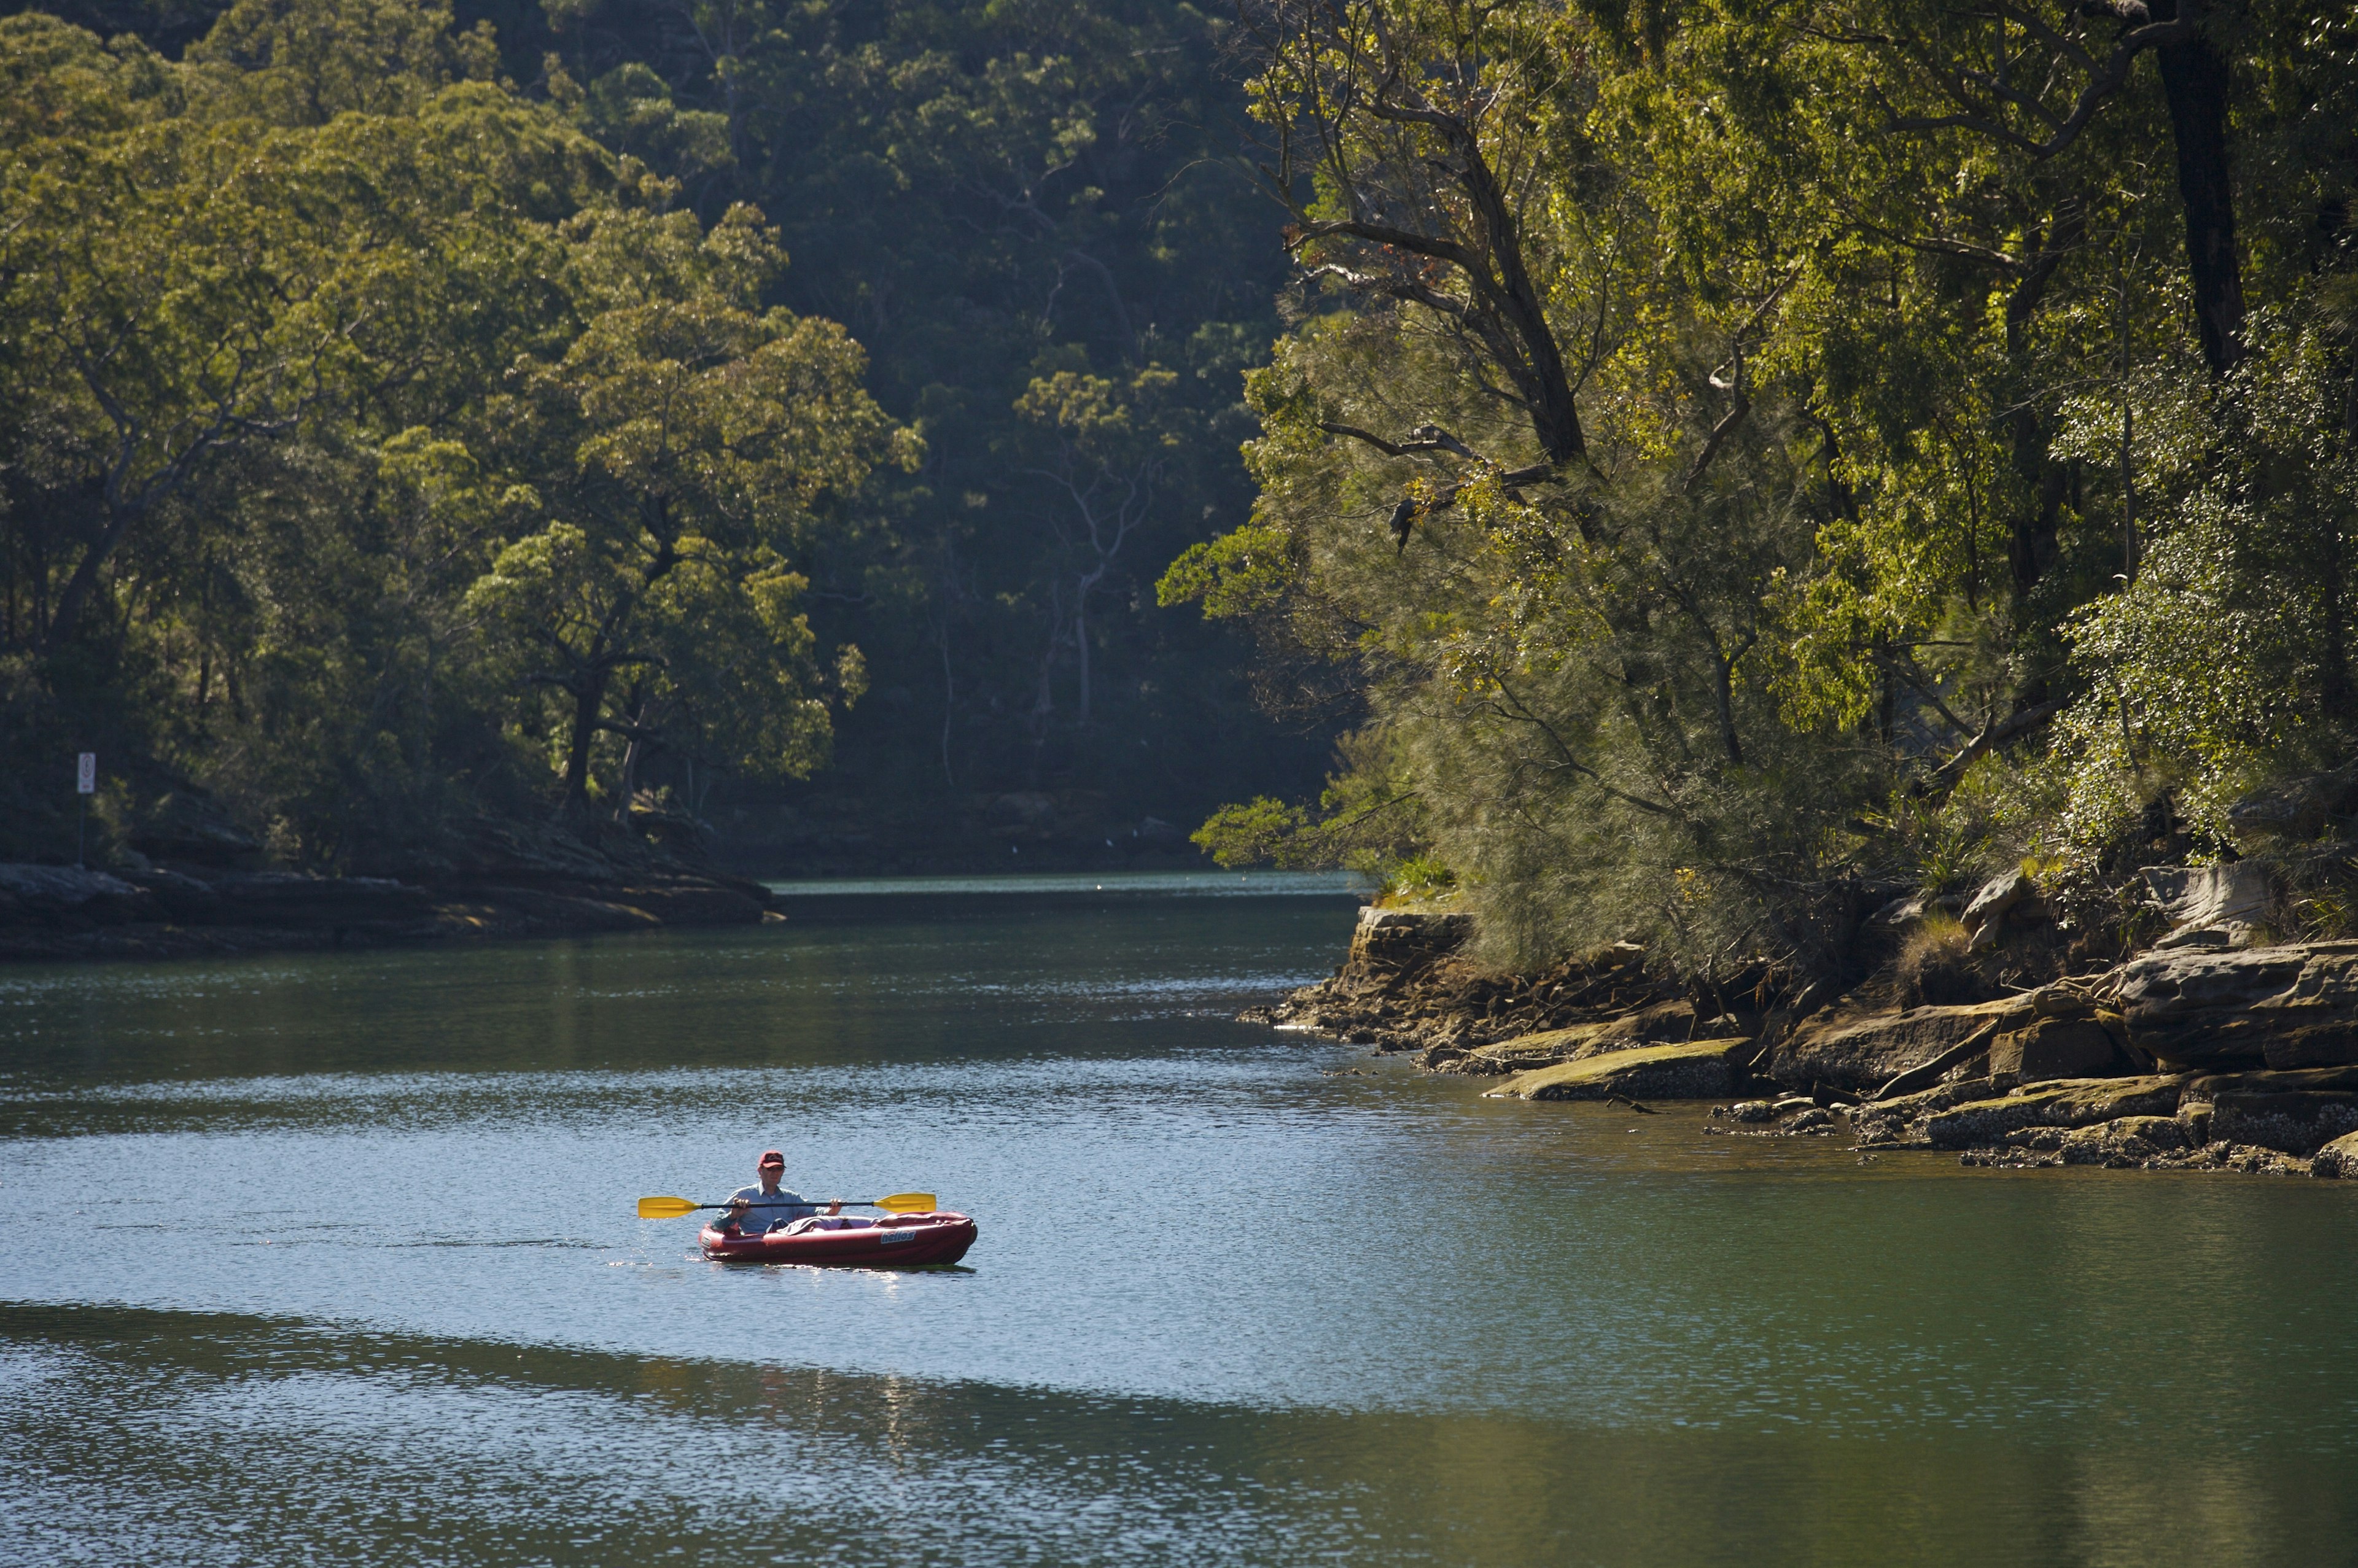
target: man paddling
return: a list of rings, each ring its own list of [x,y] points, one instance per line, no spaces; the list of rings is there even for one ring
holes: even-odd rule
[[[717,1227],[725,1233],[748,1233],[759,1235],[819,1213],[821,1206],[779,1186],[784,1165],[782,1151],[764,1151],[757,1164],[759,1185],[741,1188],[730,1198],[729,1213]],[[838,1215],[841,1205],[838,1202],[825,1206],[825,1214]]]

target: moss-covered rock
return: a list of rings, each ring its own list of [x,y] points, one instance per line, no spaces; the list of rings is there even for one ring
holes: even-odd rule
[[[1644,1043],[1623,1028],[1621,1020],[1615,1019],[1518,1036],[1475,1048],[1445,1063],[1435,1062],[1434,1070],[1473,1076],[1499,1076],[1523,1072],[1601,1054],[1606,1050],[1632,1048]]]
[[[2006,1087],[1984,1076],[1940,1084],[1927,1090],[1891,1098],[1863,1103],[1854,1113],[1854,1123],[1862,1145],[1923,1142],[1923,1123],[1933,1115],[1961,1104],[1994,1098]]]
[[[2001,1098],[1968,1102],[1929,1116],[1923,1122],[1923,1135],[1935,1148],[1958,1149],[1997,1143],[2008,1133],[2031,1127],[2078,1128],[2130,1117],[2168,1117],[2175,1112],[2185,1081],[2180,1075],[2059,1081]]]
[[[1744,1077],[1755,1047],[1750,1040],[1719,1040],[1617,1051],[1520,1073],[1489,1093],[1492,1098],[1518,1098],[1534,1100],[1599,1100],[1617,1096],[1636,1099],[1718,1098],[1730,1095]]]
[[[1681,1000],[1635,1010],[1613,1018],[1512,1037],[1426,1064],[1437,1071],[1472,1076],[1507,1075],[1654,1044],[1688,1042],[1701,1026],[1690,1003]]]

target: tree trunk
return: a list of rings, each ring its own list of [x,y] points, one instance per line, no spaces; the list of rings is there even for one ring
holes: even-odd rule
[[[586,809],[589,767],[609,672],[600,667],[585,676],[583,684],[575,690],[576,705],[566,772],[563,807],[568,814]]]
[[[1087,589],[1083,588],[1079,592],[1074,624],[1077,662],[1078,687],[1076,723],[1085,728],[1089,724],[1091,716],[1091,675],[1090,650],[1086,618]]]
[[[945,705],[940,737],[940,754],[946,785],[955,787],[951,752],[953,722],[956,708],[954,667],[950,650],[948,610],[945,604],[939,637],[945,687]]]
[[[109,506],[107,524],[98,538],[86,549],[62,592],[42,633],[42,648],[54,649],[72,634],[87,600],[96,586],[101,569],[128,533],[138,514],[134,508]]]
[[[2244,357],[2245,313],[2237,254],[2227,136],[2229,77],[2227,63],[2207,35],[2157,49],[2156,52],[2172,124],[2180,193],[2185,207],[2189,269],[2204,357],[2214,375],[2223,375]],[[2179,0],[2159,0],[2152,8],[2157,20],[2176,17]]]
[[[2026,408],[2014,415],[2011,456],[2017,474],[2032,494],[2028,504],[2012,518],[2008,541],[2008,562],[2016,600],[2026,600],[2058,555],[2062,504],[2070,484],[2066,468],[2051,459],[2048,429],[2034,411]]]

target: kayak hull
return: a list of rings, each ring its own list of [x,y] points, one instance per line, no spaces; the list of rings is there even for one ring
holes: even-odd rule
[[[889,1217],[876,1226],[841,1230],[815,1230],[797,1235],[731,1236],[708,1225],[698,1237],[704,1256],[715,1261],[880,1268],[902,1268],[957,1262],[978,1238],[974,1220],[949,1210]]]

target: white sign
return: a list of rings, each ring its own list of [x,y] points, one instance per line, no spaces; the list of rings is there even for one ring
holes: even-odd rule
[[[96,753],[84,752],[78,755],[77,789],[79,795],[88,795],[94,793],[96,782]]]

